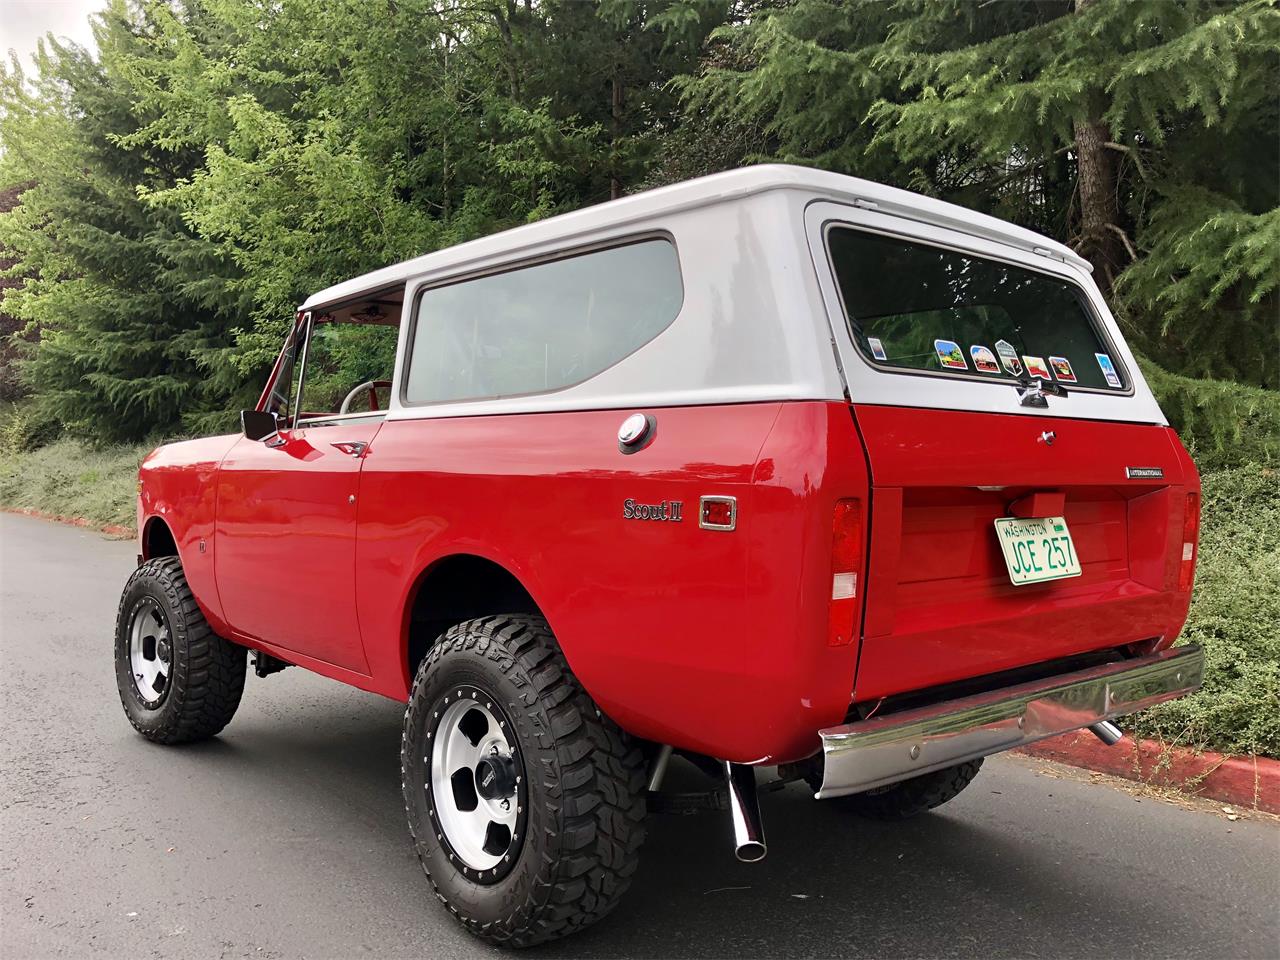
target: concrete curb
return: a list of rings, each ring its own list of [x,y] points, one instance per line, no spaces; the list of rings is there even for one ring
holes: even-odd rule
[[[5,512],[58,522],[79,527],[91,529],[110,535],[132,538],[137,534],[133,527],[114,524],[99,524],[82,517],[71,517],[63,515],[50,513],[30,508],[2,508]]]
[[[1170,787],[1189,794],[1272,813],[1280,813],[1280,761],[1264,757],[1236,757],[1210,752],[1198,752],[1189,748],[1163,744],[1157,741],[1127,737],[1114,747],[1105,746],[1089,731],[1077,731],[1040,741],[1019,749],[1022,753],[1161,787]]]

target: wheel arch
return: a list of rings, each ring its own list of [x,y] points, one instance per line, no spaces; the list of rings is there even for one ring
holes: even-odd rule
[[[168,523],[161,516],[152,516],[144,522],[141,538],[141,548],[143,560],[149,560],[161,557],[171,556],[180,558],[176,539]]]
[[[436,558],[420,572],[408,594],[403,614],[400,666],[404,670],[405,690],[411,686],[419,664],[440,636],[457,623],[489,615],[513,613],[533,614],[547,618],[545,611],[519,576],[502,563],[478,554],[458,552]]]

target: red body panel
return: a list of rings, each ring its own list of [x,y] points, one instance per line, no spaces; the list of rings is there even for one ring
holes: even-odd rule
[[[856,698],[864,700],[1088,651],[1159,638],[1166,644],[1176,638],[1186,615],[1190,594],[1176,589],[1186,491],[1199,491],[1199,478],[1173,432],[1159,426],[979,413],[859,406],[855,412],[868,451],[874,487],[868,592]],[[1064,511],[1083,569],[1081,577],[1032,585],[1011,585],[991,523],[1016,501],[1038,491],[1063,495]],[[1129,480],[1126,466],[1160,467],[1162,480]]]
[[[234,638],[249,642],[264,640],[283,650],[304,654],[350,671],[368,673],[355,605],[356,498],[359,485],[361,460],[334,444],[369,443],[381,423],[367,420],[282,432],[279,446],[241,438],[223,459],[218,494],[216,567],[219,595]]]
[[[1154,426],[866,406],[814,401],[655,409],[656,439],[636,454],[622,454],[615,437],[627,410],[339,423],[294,431],[280,447],[229,437],[163,447],[144,464],[140,519],[169,522],[200,605],[218,632],[329,676],[399,699],[407,697],[409,612],[417,589],[439,561],[460,554],[486,557],[515,576],[545,613],[578,679],[607,713],[635,735],[737,762],[776,762],[801,758],[818,748],[817,730],[843,721],[852,703],[1088,650],[1158,638],[1171,643],[1185,616],[1189,593],[1176,589],[1185,493],[1199,488],[1195,470],[1172,431]],[[1027,587],[1009,585],[990,522],[1018,499],[1039,492],[1041,505],[1061,502],[1086,572],[1079,579]],[[835,502],[852,497],[865,508],[865,564],[855,596],[862,644],[828,645]],[[721,532],[698,527],[699,496],[737,497],[737,529]],[[626,502],[684,504],[681,522],[626,519]],[[1126,480],[1124,466],[1161,467],[1163,480]],[[332,446],[359,440],[370,444],[361,459]]]

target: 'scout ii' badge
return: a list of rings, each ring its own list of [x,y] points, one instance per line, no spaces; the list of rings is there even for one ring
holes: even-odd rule
[[[626,499],[623,505],[623,519],[651,520],[673,522],[682,522],[682,501],[664,501],[654,504],[637,503],[634,499]]]

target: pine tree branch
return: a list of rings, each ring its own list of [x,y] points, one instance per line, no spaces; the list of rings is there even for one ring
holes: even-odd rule
[[[1107,141],[1103,143],[1104,148],[1130,155],[1140,176],[1146,180],[1146,171],[1142,163],[1139,153],[1130,146],[1111,141]]]
[[[1131,241],[1123,229],[1114,223],[1107,223],[1105,228],[1119,237],[1128,253],[1133,261],[1138,261],[1138,255]]]

